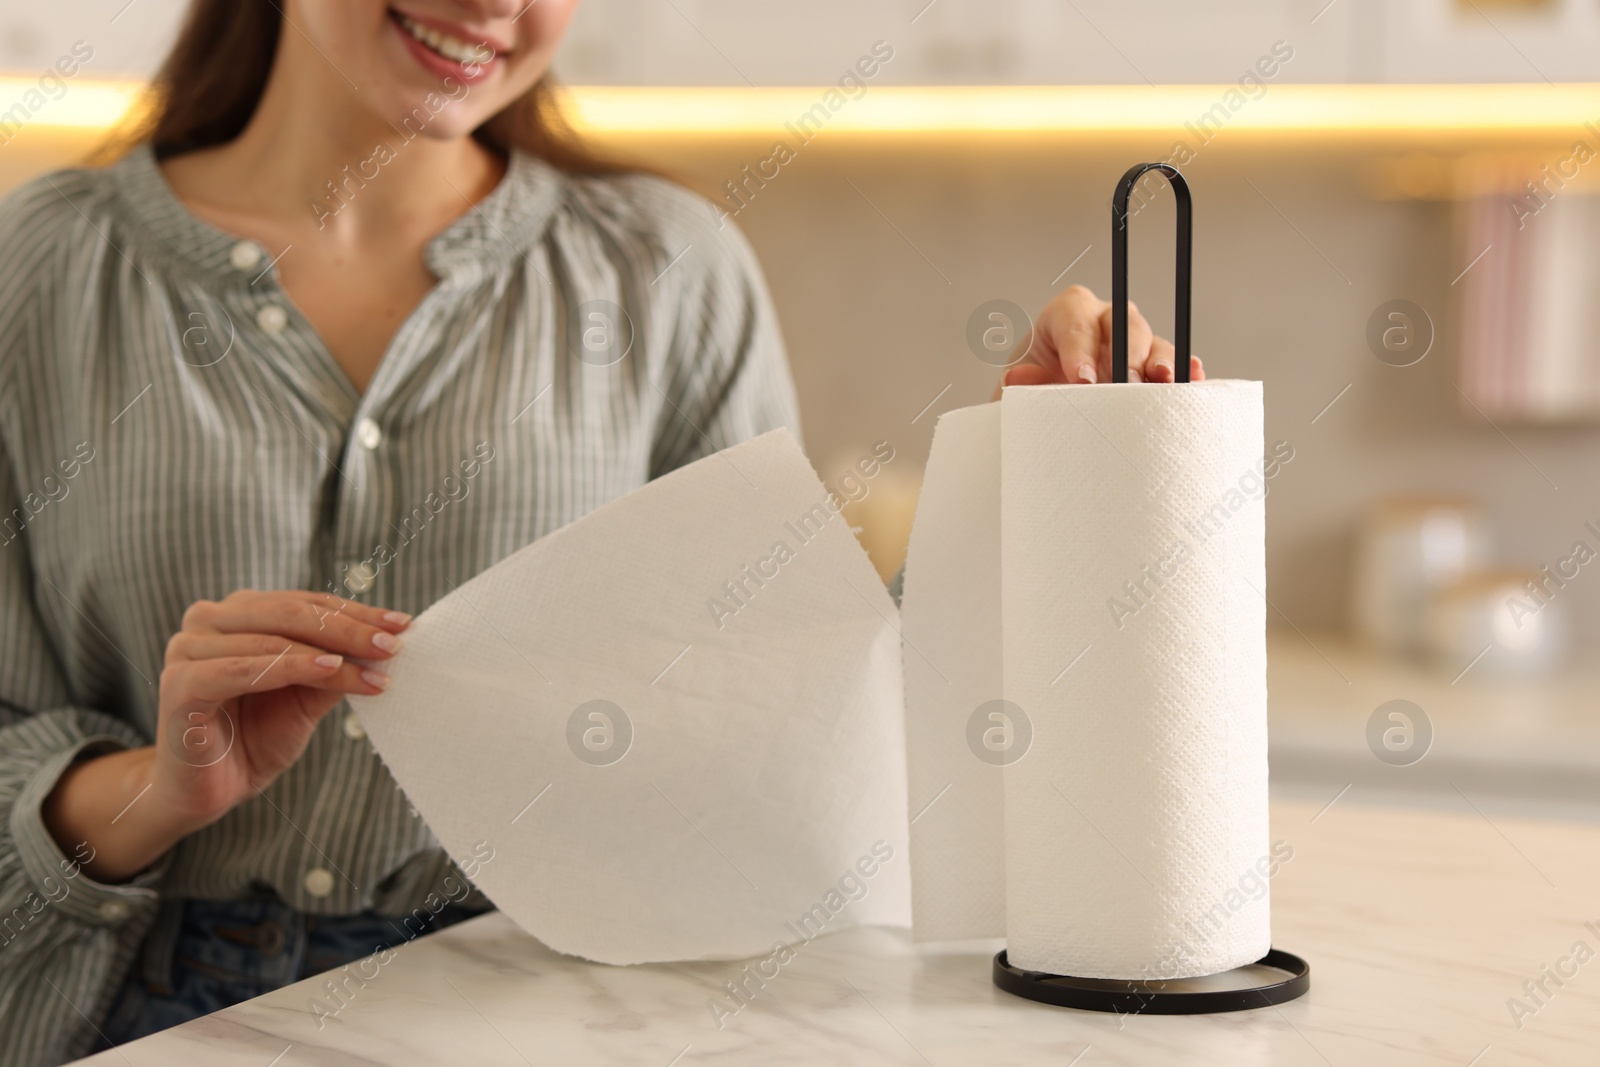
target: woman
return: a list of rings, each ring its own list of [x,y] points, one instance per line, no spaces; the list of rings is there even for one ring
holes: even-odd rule
[[[157,81],[159,105],[148,127],[115,165],[48,175],[0,205],[0,507],[4,507],[0,744],[0,1063],[47,1064],[130,1039],[391,946],[485,907],[410,808],[340,702],[384,691],[381,662],[398,653],[410,616],[517,548],[664,472],[779,425],[797,426],[794,396],[772,308],[748,245],[700,199],[667,181],[600,162],[564,132],[551,107],[546,72],[576,0],[327,0],[198,0]],[[1072,288],[1044,309],[1034,350],[1006,374],[1008,384],[1092,382],[1109,376],[1107,304]],[[1171,381],[1173,350],[1133,314],[1130,363],[1146,380]]]

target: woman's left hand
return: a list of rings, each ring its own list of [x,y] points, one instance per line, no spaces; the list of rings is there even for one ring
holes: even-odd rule
[[[1027,355],[1004,371],[1000,385],[1011,386],[1102,382],[1111,380],[1111,305],[1083,286],[1073,285],[1052,299],[1035,321]],[[1154,336],[1151,326],[1130,301],[1128,323],[1129,382],[1174,382],[1174,346],[1166,339]],[[1191,381],[1201,381],[1206,376],[1200,358],[1191,356]]]

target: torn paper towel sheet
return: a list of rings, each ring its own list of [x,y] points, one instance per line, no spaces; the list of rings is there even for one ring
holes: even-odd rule
[[[511,919],[555,950],[607,963],[747,957],[853,925],[909,923],[909,877],[900,646],[895,607],[792,436],[777,430],[673,472],[504,559],[422,613],[406,632],[406,649],[388,665],[392,685],[382,698],[351,698],[368,735],[403,789],[452,856],[465,857],[485,841],[496,858],[478,866],[477,884]]]
[[[1000,937],[1005,935],[1004,888],[1005,856],[1002,766],[1021,750],[1002,698],[1000,571],[1000,404],[949,411],[937,423],[907,554],[902,610],[911,824],[912,897],[915,938],[924,941]]]
[[[913,805],[936,777],[958,783],[913,826],[916,935],[961,921],[984,933],[992,919],[972,895],[1003,890],[1008,959],[1019,968],[1086,977],[1150,979],[1215,974],[1259,959],[1270,944],[1269,902],[1255,868],[1267,851],[1263,421],[1259,382],[1216,381],[1172,386],[1121,385],[1007,388],[1000,404],[943,416],[936,437],[964,455],[929,465],[929,513],[918,512],[902,612],[907,638],[942,650],[929,657],[952,684],[943,689],[913,668],[917,652],[906,650]],[[1003,804],[982,792],[989,767],[974,748],[969,766],[946,768],[962,728],[995,668],[986,591],[951,588],[949,573],[917,569],[918,552],[948,556],[960,544],[975,554],[962,581],[974,585],[999,570],[1003,644],[1001,696],[1010,705],[995,741],[1011,749],[1002,767]],[[935,870],[990,846],[993,835],[1004,835],[1004,882]],[[933,821],[961,784],[980,797],[987,827]],[[993,494],[990,453],[1000,458],[998,519],[984,512]],[[982,557],[998,526],[998,563]],[[955,502],[979,502],[965,514]]]

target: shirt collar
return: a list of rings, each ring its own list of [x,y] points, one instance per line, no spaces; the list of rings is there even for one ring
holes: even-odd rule
[[[425,260],[431,271],[442,280],[480,272],[494,272],[524,255],[541,237],[562,200],[563,175],[551,165],[523,151],[513,149],[506,174],[487,197],[470,207],[426,245]],[[159,168],[152,145],[140,144],[114,166],[115,185],[133,220],[154,238],[166,257],[211,278],[241,278],[247,283],[259,275],[243,276],[233,262],[234,249],[244,238],[226,232],[199,218],[179,200]],[[261,270],[273,269],[263,260]]]

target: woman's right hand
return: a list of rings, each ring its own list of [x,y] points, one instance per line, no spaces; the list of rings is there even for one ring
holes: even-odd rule
[[[388,680],[381,672],[352,663],[350,659],[385,660],[395,654],[410,617],[324,593],[244,590],[217,601],[197,601],[184,614],[181,630],[170,639],[160,683],[158,733],[151,781],[152,798],[198,829],[264,789],[301,756],[320,720],[348,694],[374,695],[383,692]]]
[[[348,694],[376,695],[385,689],[387,677],[350,660],[383,661],[394,655],[410,617],[319,592],[244,590],[217,601],[198,601],[185,612],[181,630],[169,640],[160,682],[156,744],[87,760],[67,769],[46,801],[43,818],[65,853],[89,846],[87,870],[102,881],[122,881],[148,866],[179,841],[265,789],[303,754],[320,720]]]

